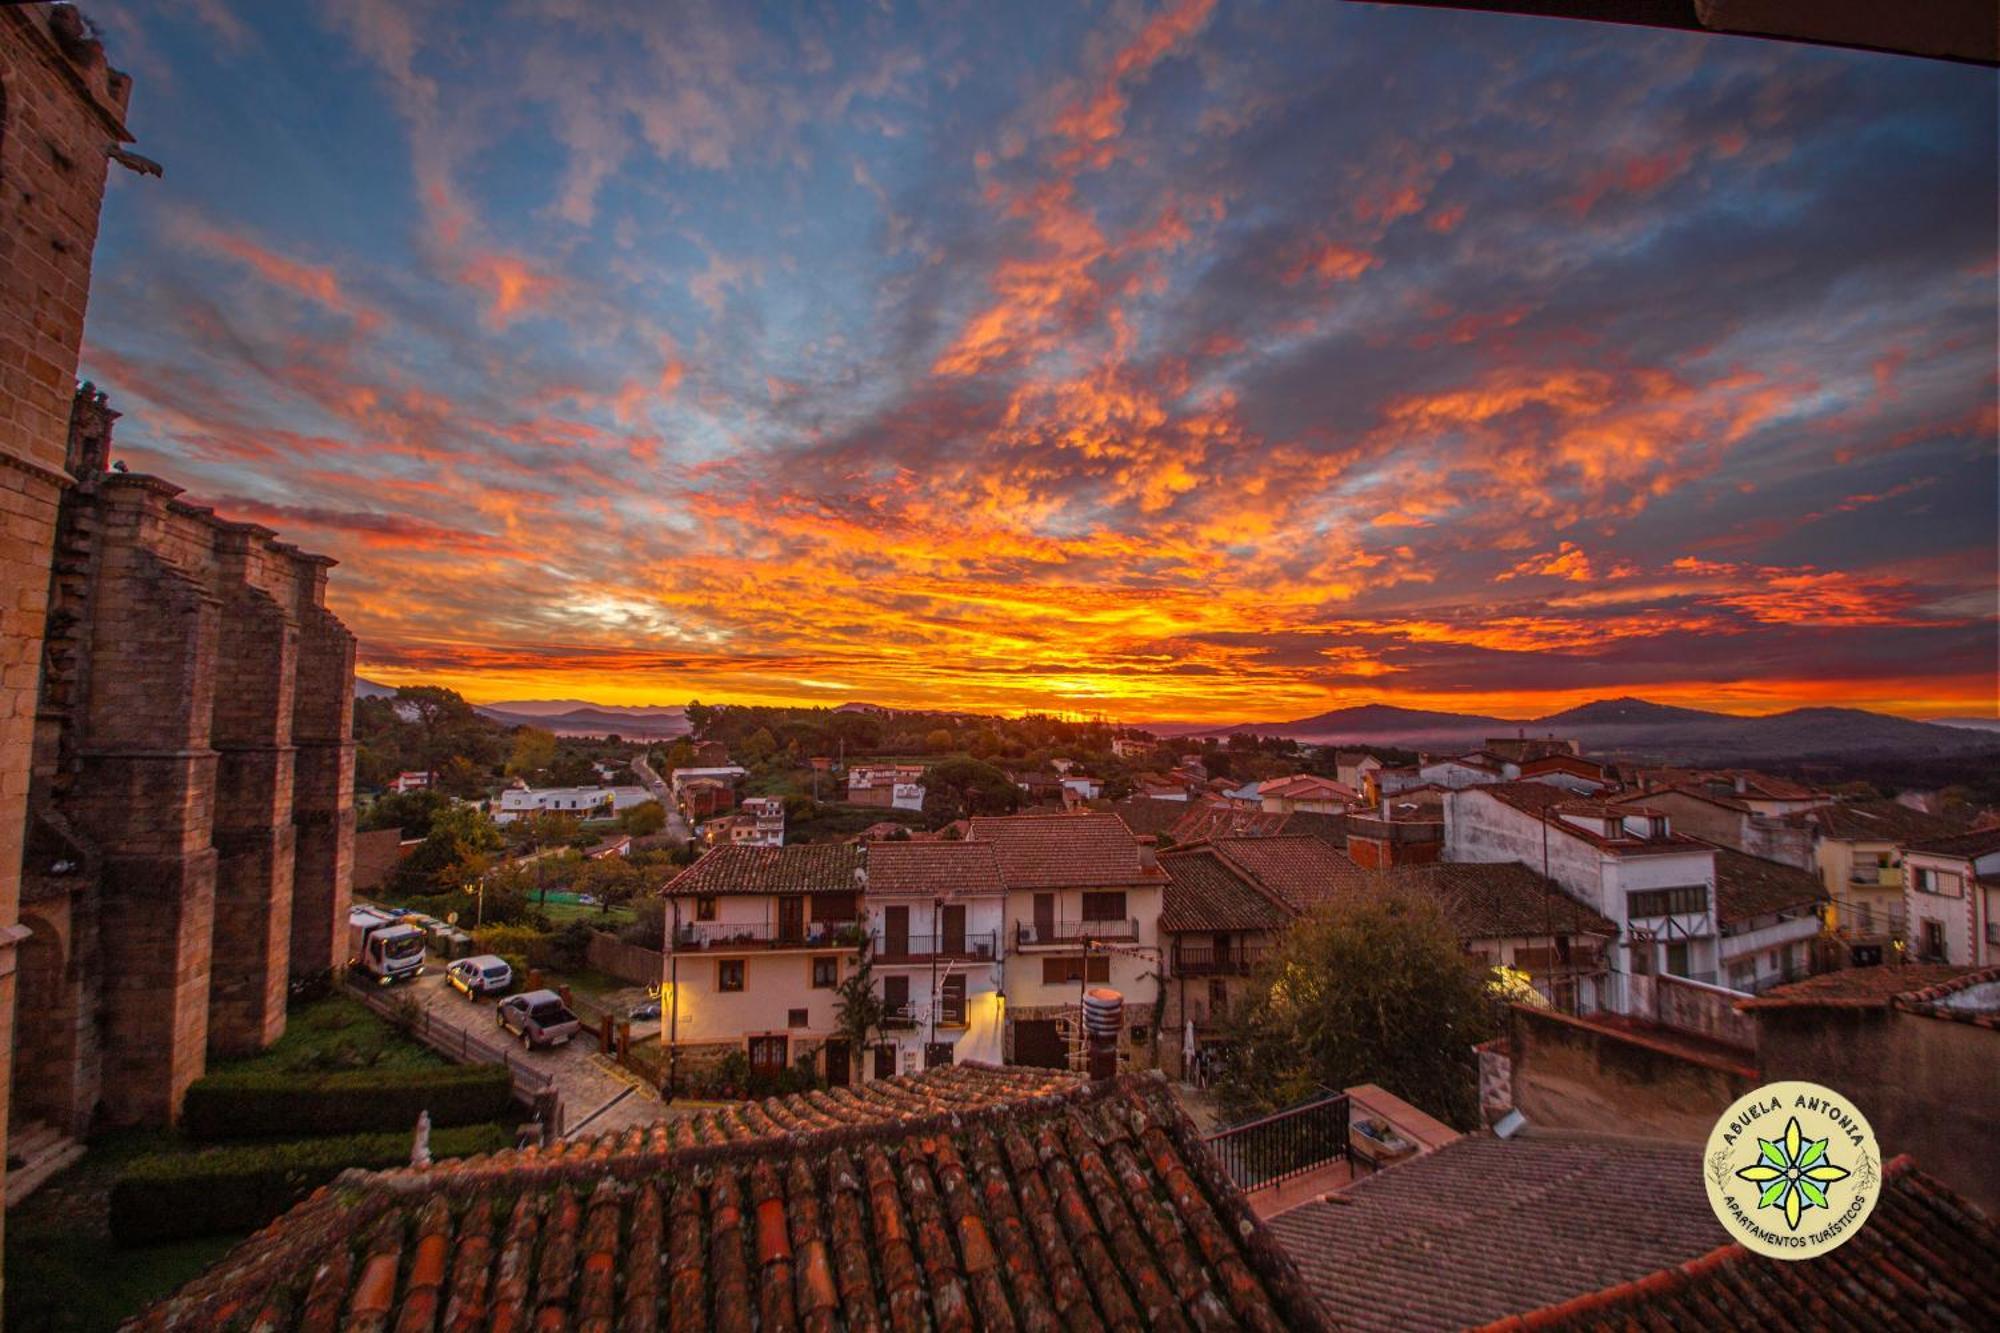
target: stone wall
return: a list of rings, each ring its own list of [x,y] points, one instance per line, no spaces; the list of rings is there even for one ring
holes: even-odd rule
[[[130,138],[123,126],[130,80],[110,67],[74,10],[32,6],[0,6],[0,1034],[14,1031],[18,947],[27,936],[20,911],[36,709],[53,544],[67,448],[68,428],[109,151]],[[36,979],[60,983],[67,942],[55,938],[56,923],[44,916],[36,921],[51,933],[32,952]],[[11,1042],[0,1044],[0,1187],[4,1187],[7,1127],[13,1118]],[[55,1088],[32,1109],[61,1112],[66,1105],[64,1090]]]
[[[1537,1126],[1703,1142],[1720,1113],[1759,1082],[1753,1069],[1724,1060],[1704,1060],[1646,1039],[1643,1034],[1619,1031],[1551,1012],[1514,1006],[1508,1048],[1512,1067],[1513,1105]]]
[[[290,980],[334,964],[335,917],[346,912],[352,837],[352,637],[323,608],[327,561],[278,542],[270,529],[222,520],[158,477],[106,471],[114,413],[88,384],[76,394],[67,467],[74,481],[60,504],[33,763],[35,823],[73,842],[78,854],[50,853],[69,873],[37,873],[37,910],[74,923],[61,965],[62,995],[22,995],[22,1003],[76,1010],[96,1034],[93,1050],[38,1039],[18,1046],[38,1081],[66,1089],[72,1129],[86,1131],[94,1112],[112,1124],[169,1124],[210,1057],[256,1052],[282,1034]],[[318,942],[304,969],[294,966],[303,916]]]
[[[1755,1009],[1762,1081],[1805,1080],[1829,1087],[1851,1099],[1870,1123],[1885,1157],[1909,1152],[1922,1168],[1990,1213],[2000,1212],[2000,1179],[1992,1171],[1993,1126],[2000,1121],[2000,1029],[1981,1023],[1887,1008],[1775,1007]]]

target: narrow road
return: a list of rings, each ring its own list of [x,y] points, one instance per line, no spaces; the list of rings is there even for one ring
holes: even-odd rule
[[[642,782],[666,810],[665,832],[678,843],[685,844],[693,838],[692,830],[672,799],[669,786],[649,765],[643,753],[632,759],[631,766]]]

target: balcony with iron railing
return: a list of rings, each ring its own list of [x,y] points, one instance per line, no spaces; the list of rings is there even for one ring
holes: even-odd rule
[[[1872,887],[1899,889],[1903,886],[1903,874],[1901,866],[1882,866],[1870,864],[1857,864],[1850,870],[1849,883],[1857,887]]]
[[[797,924],[706,922],[683,922],[672,936],[674,952],[858,948],[864,937],[860,926],[853,922],[808,922]]]
[[[1173,975],[1185,977],[1224,976],[1247,976],[1272,953],[1267,946],[1234,946],[1219,948],[1211,944],[1179,944],[1173,949],[1171,966]]]
[[[1022,947],[1036,947],[1074,945],[1085,940],[1136,941],[1139,937],[1138,919],[1093,919],[1077,921],[1016,922],[1016,945]]]
[[[877,930],[871,937],[871,948],[876,962],[886,963],[927,962],[934,960],[991,961],[997,958],[998,931],[933,934],[894,934]]]
[[[1351,1160],[1349,1097],[1344,1093],[1328,1093],[1302,1104],[1213,1133],[1205,1141],[1235,1185],[1247,1192],[1262,1189]]]

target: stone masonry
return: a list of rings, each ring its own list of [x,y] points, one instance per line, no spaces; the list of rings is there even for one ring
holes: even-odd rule
[[[0,1032],[14,1031],[18,966],[47,974],[52,955],[22,945],[28,936],[20,921],[21,872],[46,597],[59,494],[66,483],[66,440],[108,157],[130,138],[123,125],[131,82],[111,67],[74,10],[38,4],[0,7]],[[0,1045],[0,1150],[12,1109],[9,1045]],[[68,946],[52,938],[40,942],[52,950]],[[0,1185],[4,1185],[4,1152],[0,1152]]]
[[[116,1124],[168,1124],[210,1057],[255,1052],[281,1035],[290,980],[331,968],[348,899],[353,834],[351,709],[354,639],[323,606],[328,560],[278,542],[270,529],[225,520],[180,498],[181,489],[153,476],[107,470],[115,414],[90,384],[76,393],[67,466],[75,482],[61,501],[37,729],[24,909],[49,940],[66,942],[59,967],[37,968],[56,985],[21,1001],[56,1031],[16,1045],[34,1115],[77,1134],[98,1120]]]

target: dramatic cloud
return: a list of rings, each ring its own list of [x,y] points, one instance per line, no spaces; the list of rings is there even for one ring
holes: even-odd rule
[[[149,12],[111,0],[106,40],[140,72],[131,121],[167,178],[116,182],[106,212],[84,365],[122,409],[118,456],[341,561],[330,594],[379,678],[447,682],[480,699],[551,693],[637,703],[713,698],[1103,709],[1133,720],[1279,718],[1372,699],[1528,715],[1617,692],[1747,710],[1841,702],[1919,713],[1992,712],[1996,647],[1996,79],[1983,69],[1771,43],[1417,9],[1131,0],[1083,8],[832,6],[784,17],[738,5],[613,6],[534,0],[487,8],[361,0],[294,6],[187,0]]]

